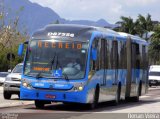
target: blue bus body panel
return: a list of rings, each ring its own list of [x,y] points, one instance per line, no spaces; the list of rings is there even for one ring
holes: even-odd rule
[[[21,86],[21,89],[20,98],[26,100],[24,99],[29,100],[27,99],[34,100],[46,100],[58,102],[73,102],[82,103],[86,103],[86,92],[85,90],[81,91],[73,92],[67,92],[60,90],[62,91],[54,91],[38,90],[32,90],[25,88]]]
[[[86,103],[87,99],[87,87],[83,87],[85,88],[81,91],[74,91],[72,90],[74,85],[72,84],[80,81],[76,80],[72,81],[69,81],[69,82],[63,79],[63,80],[56,81],[56,83],[47,81],[49,79],[40,79],[38,80],[34,78],[23,76],[22,75],[22,79],[28,79],[28,82],[32,82],[29,84],[33,87],[31,89],[24,87],[21,83],[20,90],[20,99],[27,100],[46,100],[58,102],[73,102],[82,103]],[[84,81],[85,80],[81,80],[81,82]]]

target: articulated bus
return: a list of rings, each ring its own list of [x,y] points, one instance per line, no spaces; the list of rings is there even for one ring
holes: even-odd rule
[[[26,42],[19,45],[19,49],[18,54],[22,56],[24,44],[27,43],[27,48],[24,59],[24,63],[21,83],[20,90],[20,99],[27,100],[34,100],[36,108],[43,108],[45,104],[49,104],[52,102],[77,103],[88,104],[91,108],[95,108],[99,102],[108,101],[114,100],[117,105],[121,99],[126,100],[134,99],[135,101],[139,101],[139,97],[143,94],[147,93],[148,85],[148,60],[147,51],[148,43],[144,40],[137,36],[134,36],[126,33],[118,32],[109,29],[90,26],[62,24],[52,25],[48,25],[43,28],[35,32],[30,40]],[[67,65],[73,61],[79,66],[77,67]]]

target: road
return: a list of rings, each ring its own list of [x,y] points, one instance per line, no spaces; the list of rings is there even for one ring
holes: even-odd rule
[[[42,118],[50,119],[54,119],[52,118],[59,119],[85,119],[99,119],[103,118],[107,116],[108,118],[109,119],[114,119],[118,118],[119,119],[123,118],[124,119],[129,117],[132,118],[132,113],[158,113],[158,115],[153,115],[156,117],[159,119],[160,119],[160,87],[154,87],[149,90],[149,92],[145,96],[141,96],[139,102],[126,102],[122,100],[119,105],[115,106],[113,102],[109,102],[101,103],[99,104],[97,109],[93,110],[90,110],[86,107],[88,106],[80,105],[64,105],[60,103],[54,103],[51,105],[46,105],[45,109],[36,109],[34,105],[32,104],[28,105],[24,105],[16,107],[1,108],[0,111],[2,113],[1,117],[2,117],[8,114],[17,114],[18,118],[19,119],[23,118],[24,119],[32,118],[37,119],[44,119]],[[144,115],[139,115],[142,116]]]
[[[14,95],[14,93],[11,97],[11,100],[5,100],[3,96],[3,86],[0,86],[0,108],[7,107],[11,107],[21,105],[19,106],[29,104],[33,104],[33,101],[20,101],[18,97],[18,95]]]

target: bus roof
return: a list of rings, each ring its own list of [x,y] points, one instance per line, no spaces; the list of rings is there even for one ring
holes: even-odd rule
[[[78,37],[82,35],[86,37],[88,37],[90,38],[93,32],[96,31],[104,35],[104,37],[106,36],[119,37],[117,38],[127,39],[127,37],[130,37],[133,41],[137,42],[141,42],[142,44],[146,43],[144,44],[148,43],[143,39],[137,36],[136,36],[122,32],[117,32],[107,28],[98,27],[83,25],[67,24],[50,24],[48,25],[43,28],[36,31],[32,36],[32,38],[37,39],[44,39],[53,38],[61,36],[72,37]]]
[[[48,33],[54,33],[51,35],[55,35],[57,32],[57,34],[60,33],[67,33],[74,34],[76,36],[86,33],[87,35],[91,36],[92,32],[90,31],[98,31],[107,33],[115,35],[118,35],[118,33],[112,30],[104,28],[97,27],[84,25],[67,24],[66,24],[52,24],[48,25],[43,28],[36,31],[32,36],[34,38],[46,38],[50,37],[48,35]]]

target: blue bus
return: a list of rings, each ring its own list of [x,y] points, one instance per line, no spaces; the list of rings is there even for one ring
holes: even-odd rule
[[[18,54],[22,56],[24,44],[27,44],[27,48],[24,59],[24,63],[21,83],[20,90],[20,99],[27,100],[34,100],[36,108],[43,108],[46,104],[50,104],[51,102],[78,103],[89,104],[91,108],[95,108],[99,102],[114,100],[117,105],[121,99],[127,100],[134,99],[135,101],[139,101],[139,97],[143,94],[147,93],[148,85],[148,54],[147,56],[148,43],[142,38],[125,33],[120,32],[116,32],[110,29],[90,26],[77,25],[57,24],[52,25],[48,25],[43,28],[35,32],[30,40],[24,43],[19,45],[19,49]]]

